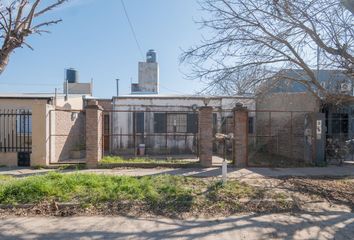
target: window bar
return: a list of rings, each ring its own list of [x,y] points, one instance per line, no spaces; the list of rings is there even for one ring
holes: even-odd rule
[[[167,154],[168,146],[168,114],[169,113],[165,112],[165,148]]]
[[[136,112],[131,113],[133,114],[133,134],[134,150],[134,155],[137,156],[137,152],[136,139],[136,130],[137,132],[136,125]]]
[[[9,119],[10,115],[10,111],[11,110],[7,109],[7,117],[6,115],[7,123],[7,129],[6,133],[7,139],[7,150],[8,152],[12,151],[9,149],[11,148],[10,143],[10,117]]]
[[[18,151],[18,132],[17,134],[18,126],[18,110],[16,110],[16,114],[15,121],[16,124],[15,125],[16,129],[15,127],[15,132],[16,142],[15,140],[16,144],[16,151]]]
[[[22,111],[20,111],[20,119],[18,124],[20,125],[20,129],[18,134],[20,139],[20,153],[22,150]]]
[[[30,152],[30,110],[28,110],[27,123],[27,151]]]
[[[4,152],[6,152],[6,146],[5,131],[5,122],[6,124],[5,119],[5,110],[3,110],[2,113],[2,137],[3,141],[2,146]]]
[[[11,112],[11,127],[12,125],[11,129],[12,137],[11,136],[12,145],[11,143],[12,151],[13,152],[15,152],[14,145],[14,109],[12,109]]]

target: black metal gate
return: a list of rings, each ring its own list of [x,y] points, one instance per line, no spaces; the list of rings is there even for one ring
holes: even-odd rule
[[[2,109],[0,112],[0,153],[18,153],[18,166],[30,166],[30,155],[32,152],[32,114],[31,110],[25,109]]]

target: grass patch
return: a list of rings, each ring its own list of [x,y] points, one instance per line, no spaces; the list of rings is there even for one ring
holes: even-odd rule
[[[81,204],[93,204],[118,201],[140,201],[148,203],[152,206],[163,205],[167,207],[172,208],[176,206],[173,202],[192,202],[192,189],[185,185],[186,178],[170,176],[166,176],[146,177],[138,178],[122,176],[110,176],[91,174],[82,174],[78,173],[72,174],[63,174],[52,172],[45,175],[37,176],[32,176],[20,179],[10,178],[3,176],[0,177],[0,204],[17,204],[38,203],[43,201],[72,202],[77,202]]]
[[[245,206],[238,201],[241,199],[256,199],[264,197],[263,190],[234,180],[230,181],[224,185],[215,180],[201,179],[167,175],[141,177],[115,176],[95,174],[85,174],[77,173],[65,174],[54,172],[47,173],[49,174],[18,178],[0,176],[0,203],[5,205],[32,204],[39,204],[47,202],[67,203],[67,202],[79,204],[81,209],[92,206],[98,209],[102,206],[116,206],[121,207],[125,204],[138,208],[140,212],[145,212],[156,213],[168,216],[186,213],[202,213],[210,215],[214,215],[232,213],[245,210]],[[107,207],[110,213],[113,207]]]
[[[102,164],[160,164],[186,164],[197,163],[197,162],[175,159],[170,158],[158,160],[157,159],[145,158],[125,158],[118,156],[106,156],[99,162]]]

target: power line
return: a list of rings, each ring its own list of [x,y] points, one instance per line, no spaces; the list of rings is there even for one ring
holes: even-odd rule
[[[13,82],[0,82],[0,85],[17,86],[43,86],[47,87],[56,86],[60,86],[60,84],[51,84],[35,83],[29,83]]]
[[[125,5],[124,0],[121,0],[121,3],[123,7],[124,12],[130,27],[132,33],[136,43],[138,49],[140,53],[143,60],[144,60],[144,55],[142,49],[140,45],[135,31],[132,23],[129,17],[128,12]]]

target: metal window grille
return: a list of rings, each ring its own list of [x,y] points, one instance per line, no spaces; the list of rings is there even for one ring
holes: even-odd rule
[[[31,152],[32,148],[32,114],[31,110],[21,109],[4,109],[0,111],[0,152]]]

